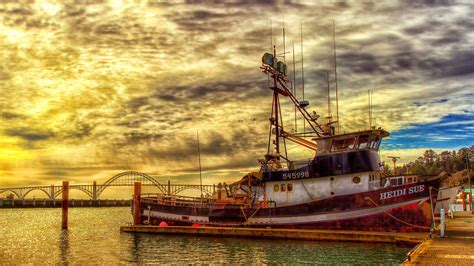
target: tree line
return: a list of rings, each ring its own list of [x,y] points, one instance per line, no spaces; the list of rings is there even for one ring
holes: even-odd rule
[[[393,172],[393,168],[390,167],[390,162],[383,162],[384,170],[385,173],[390,175],[397,174],[406,174],[429,175],[436,175],[442,172],[451,173],[456,173],[467,169],[470,164],[471,176],[473,171],[474,151],[474,145],[470,147],[465,147],[458,150],[448,151],[443,151],[438,153],[430,149],[425,151],[422,156],[418,157],[415,161],[400,166],[396,166],[395,173]]]

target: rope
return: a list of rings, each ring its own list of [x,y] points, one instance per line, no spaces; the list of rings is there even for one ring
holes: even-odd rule
[[[247,220],[251,218],[261,209],[261,205],[259,205],[259,207],[247,218],[246,219],[246,223],[249,221]]]
[[[245,212],[242,206],[240,206],[241,211],[245,219],[245,223],[247,223],[248,219],[246,216]]]
[[[309,196],[312,201],[314,202],[315,201],[312,196],[307,189],[303,181],[303,179],[300,179],[303,186],[305,190]]]
[[[384,213],[395,220],[400,222],[409,226],[425,229],[431,229],[430,227],[422,226],[409,223],[398,218],[392,215],[386,211],[383,211]],[[365,197],[366,200],[370,200],[376,207],[379,207],[379,205],[369,197]]]

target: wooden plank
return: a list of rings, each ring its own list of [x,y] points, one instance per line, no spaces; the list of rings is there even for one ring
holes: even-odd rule
[[[467,212],[462,213],[455,213],[454,219],[446,219],[446,237],[441,238],[437,236],[430,240],[425,242],[410,252],[403,265],[432,264],[435,265],[474,265],[474,214]]]
[[[354,242],[366,242],[389,243],[408,244],[412,245],[420,243],[428,237],[428,234],[422,233],[395,233],[379,232],[357,231],[327,230],[286,229],[252,228],[207,227],[173,226],[166,226],[162,227],[156,226],[132,225],[120,227],[122,232],[162,234],[169,234],[218,237],[264,238],[271,239],[311,240],[349,241]]]

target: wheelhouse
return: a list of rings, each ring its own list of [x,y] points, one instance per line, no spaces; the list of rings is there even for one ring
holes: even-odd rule
[[[318,150],[318,155],[325,155],[332,154],[341,153],[360,150],[374,150],[378,151],[382,138],[389,136],[388,132],[384,130],[379,129],[377,130],[371,130],[363,131],[347,134],[317,138],[313,139],[317,144]]]

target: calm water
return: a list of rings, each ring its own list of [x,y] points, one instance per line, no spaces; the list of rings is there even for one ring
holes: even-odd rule
[[[172,236],[120,233],[119,227],[131,221],[130,208],[71,208],[69,214],[70,230],[60,231],[60,209],[0,209],[0,264],[18,263],[53,264],[93,264],[180,263],[195,263],[282,264],[303,264],[400,264],[410,248],[392,245],[350,243],[291,241],[197,237]]]

